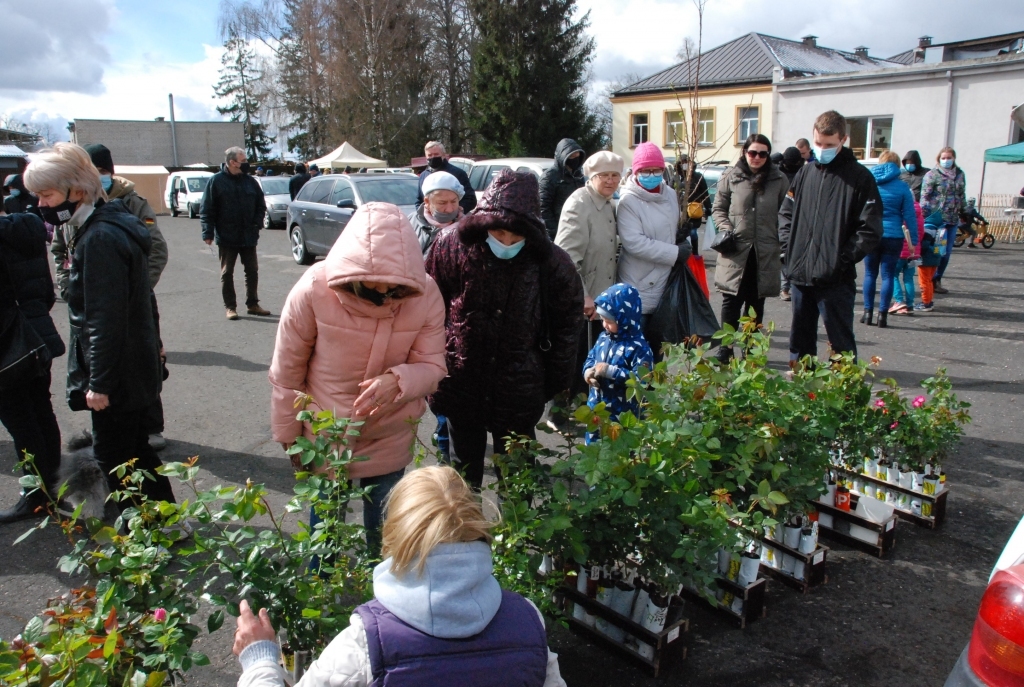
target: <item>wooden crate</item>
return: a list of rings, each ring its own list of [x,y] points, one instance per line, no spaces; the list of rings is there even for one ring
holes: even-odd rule
[[[770,547],[780,554],[784,553],[796,558],[804,563],[804,580],[799,579],[785,571],[782,567],[777,568],[762,562],[760,568],[761,572],[803,593],[807,592],[809,588],[827,583],[826,560],[829,548],[819,544],[815,551],[809,554],[802,553],[768,537],[765,537],[759,541],[764,546]]]
[[[685,659],[687,650],[680,636],[689,631],[689,620],[681,617],[665,627],[660,633],[654,633],[575,589],[568,585],[562,585],[556,592],[563,610],[566,611],[566,600],[581,606],[588,612],[601,618],[623,630],[628,634],[654,648],[654,659],[648,659],[626,644],[620,644],[605,634],[573,617],[572,612],[567,612],[563,615],[571,630],[645,667],[656,677],[664,669],[676,661]],[[675,611],[680,612],[682,601],[677,596],[670,599],[669,616]]]
[[[935,529],[943,523],[946,511],[946,499],[950,488],[943,483],[943,490],[938,494],[926,494],[892,484],[887,481],[845,468],[839,468],[838,471],[851,479],[857,478],[880,487],[904,494],[922,501],[923,511],[926,503],[931,516],[917,515],[908,510],[904,510],[897,507],[894,512],[899,518],[913,523],[919,526]]]
[[[899,518],[894,514],[883,523],[876,523],[859,516],[852,510],[856,507],[857,497],[851,493],[851,511],[846,511],[820,503],[813,504],[819,513],[830,515],[835,519],[845,521],[879,533],[879,544],[872,544],[851,535],[823,525],[819,519],[819,535],[862,550],[881,558],[890,552],[895,545],[896,524]]]
[[[717,578],[716,583],[719,588],[729,594],[744,601],[743,611],[738,613],[732,610],[731,605],[727,605],[722,601],[717,601],[713,604],[702,594],[695,589],[683,587],[681,593],[684,597],[693,602],[715,611],[736,624],[740,629],[744,629],[747,623],[766,616],[766,610],[764,599],[767,579],[762,577],[758,579],[748,587],[744,588],[735,582],[724,578]]]

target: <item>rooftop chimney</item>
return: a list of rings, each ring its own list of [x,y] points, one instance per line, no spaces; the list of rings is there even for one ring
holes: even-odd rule
[[[870,55],[868,55],[869,48],[865,46],[859,46],[855,48],[855,55],[859,57],[866,58]]]
[[[158,122],[162,122],[166,120],[165,119],[163,116],[158,116],[160,117],[156,117],[154,121]]]
[[[929,47],[932,43],[932,36],[923,36],[919,38],[918,48],[924,48]]]
[[[812,35],[808,35],[801,38],[803,45],[810,47],[817,47],[816,42],[817,36]]]

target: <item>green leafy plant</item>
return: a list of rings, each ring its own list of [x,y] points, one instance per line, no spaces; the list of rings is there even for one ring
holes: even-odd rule
[[[904,461],[916,472],[921,472],[926,464],[942,463],[958,445],[966,424],[972,421],[969,412],[970,403],[960,400],[952,391],[952,384],[944,368],[939,368],[936,375],[925,380],[921,384],[927,395],[919,395],[909,401],[903,401],[906,405],[902,431],[898,433],[897,441],[905,456]]]

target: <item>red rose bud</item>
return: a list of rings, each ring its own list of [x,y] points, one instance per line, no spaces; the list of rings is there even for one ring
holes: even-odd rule
[[[164,622],[167,617],[167,611],[163,608],[156,608],[153,613],[154,620],[158,622]]]

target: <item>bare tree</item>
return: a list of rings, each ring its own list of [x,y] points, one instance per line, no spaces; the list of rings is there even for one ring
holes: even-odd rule
[[[688,206],[697,152],[700,142],[700,91],[703,21],[705,8],[709,0],[692,0],[698,15],[697,37],[695,42],[690,36],[685,39],[679,54],[685,60],[687,75],[687,91],[686,96],[689,106],[689,134],[683,143],[675,137],[674,144],[676,156],[676,165],[675,184],[680,206],[684,211],[680,213],[679,229],[684,230],[689,225],[689,217],[685,210]],[[691,162],[687,167],[685,175],[681,174],[682,143],[686,144],[687,156]],[[676,98],[685,120],[685,111],[679,93],[676,91]]]
[[[471,57],[477,32],[467,0],[422,0],[422,15],[425,31],[430,37],[426,44],[425,59],[430,78],[428,86],[430,96],[431,130],[438,132],[439,138],[451,152],[458,153],[466,147],[472,137],[466,114],[470,106],[472,67]]]

